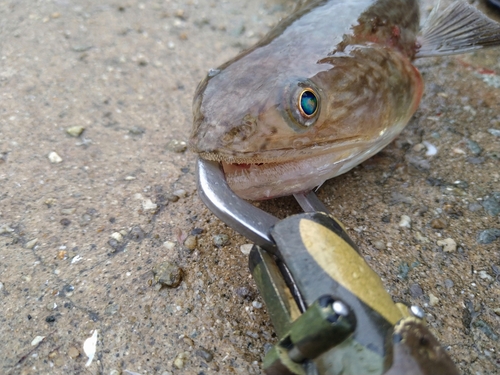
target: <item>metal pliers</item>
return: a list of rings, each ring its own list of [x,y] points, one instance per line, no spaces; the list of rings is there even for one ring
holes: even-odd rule
[[[313,192],[293,195],[305,212],[280,220],[235,195],[226,183],[220,163],[197,159],[197,182],[199,195],[208,208],[221,220],[254,243],[249,256],[249,268],[265,303],[279,340],[266,354],[263,365],[264,372],[269,375],[341,375],[425,375],[454,375],[459,373],[453,362],[425,325],[423,309],[393,302],[378,276],[365,261],[339,221],[333,217]]]

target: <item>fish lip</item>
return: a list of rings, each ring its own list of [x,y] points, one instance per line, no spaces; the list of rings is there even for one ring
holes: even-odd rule
[[[236,165],[241,164],[283,164],[289,162],[317,157],[332,152],[351,148],[354,144],[359,145],[368,141],[359,136],[351,137],[341,138],[334,141],[326,141],[312,145],[305,145],[300,148],[294,148],[292,147],[266,151],[241,152],[237,153],[230,150],[223,152],[219,150],[201,151],[196,151],[200,157],[204,159],[223,163]]]

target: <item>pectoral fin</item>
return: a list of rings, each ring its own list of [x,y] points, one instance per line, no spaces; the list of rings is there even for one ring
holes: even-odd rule
[[[479,10],[465,2],[459,0],[449,6],[443,11],[439,11],[439,4],[431,13],[427,21],[423,27],[418,38],[419,47],[416,54],[416,58],[457,54],[468,52],[487,47],[500,46],[500,24],[487,17]]]

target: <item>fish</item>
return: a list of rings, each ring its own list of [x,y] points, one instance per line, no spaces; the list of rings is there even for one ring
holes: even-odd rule
[[[222,163],[228,185],[240,197],[249,200],[262,200],[311,190],[331,178],[343,174],[380,151],[399,135],[418,108],[424,89],[423,77],[413,63],[418,58],[464,53],[500,45],[500,26],[471,5],[458,0],[444,9],[437,5],[421,28],[418,0],[310,0],[283,20],[255,45],[219,67],[210,71],[197,87],[193,101],[193,125],[188,147],[202,158]]]

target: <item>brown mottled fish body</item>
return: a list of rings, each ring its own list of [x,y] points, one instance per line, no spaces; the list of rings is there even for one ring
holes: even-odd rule
[[[265,199],[309,190],[329,179],[346,172],[382,149],[400,133],[417,108],[423,92],[423,83],[419,72],[411,63],[420,46],[417,42],[420,20],[417,0],[319,0],[311,1],[284,20],[256,45],[210,73],[198,86],[193,103],[194,123],[189,147],[203,158],[222,162],[229,185],[240,196],[247,199]]]

